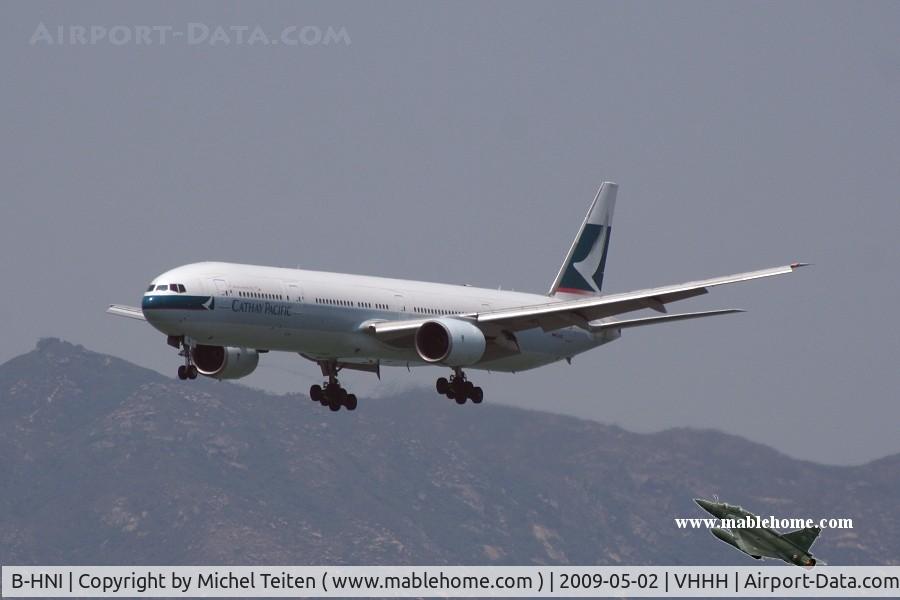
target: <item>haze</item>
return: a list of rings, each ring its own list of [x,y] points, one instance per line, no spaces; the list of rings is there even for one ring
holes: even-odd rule
[[[605,280],[606,291],[621,291],[807,260],[815,265],[793,275],[721,289],[673,308],[678,311],[724,307],[749,308],[747,314],[626,331],[621,340],[566,363],[516,375],[478,374],[488,401],[577,415],[645,432],[674,427],[715,428],[750,438],[797,457],[835,464],[857,463],[900,451],[900,335],[893,313],[900,299],[900,200],[900,4],[895,2],[687,3],[227,3],[173,4],[7,2],[2,5],[0,186],[3,307],[0,362],[29,350],[40,336],[57,336],[174,375],[179,359],[151,327],[103,314],[108,303],[136,304],[151,277],[178,264],[211,259],[462,283],[543,292],[549,285],[597,187],[606,178],[621,184]],[[296,46],[199,43],[58,45],[29,43],[41,22],[54,33],[59,25],[257,26],[276,35],[289,26],[345,29],[349,41]],[[317,366],[296,356],[268,354],[246,384],[275,391],[305,390],[319,377]],[[378,396],[406,386],[426,385],[428,401],[445,401],[430,390],[441,369],[386,369],[382,383],[364,374],[347,376],[364,410],[377,410]],[[478,419],[478,406],[460,407]]]

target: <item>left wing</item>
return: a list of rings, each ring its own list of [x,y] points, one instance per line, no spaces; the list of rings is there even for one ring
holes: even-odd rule
[[[804,264],[794,263],[789,265],[655,288],[631,292],[548,303],[535,306],[496,310],[473,315],[478,323],[502,323],[506,330],[519,330],[539,327],[548,331],[574,325],[589,329],[589,321],[647,308],[666,313],[666,304],[708,293],[707,288],[789,273]]]
[[[804,551],[808,552],[813,543],[821,532],[821,529],[817,527],[807,528],[783,534],[783,538]]]
[[[146,320],[140,308],[122,305],[116,305],[114,304],[109,306],[106,312],[113,315],[125,317],[138,320]]]
[[[507,331],[517,331],[539,327],[546,332],[574,325],[589,330],[646,325],[655,323],[725,313],[716,311],[683,315],[673,315],[669,318],[662,318],[627,321],[621,321],[619,325],[596,321],[609,317],[648,308],[665,313],[665,304],[705,294],[712,287],[790,273],[805,263],[793,263],[789,265],[631,292],[558,301],[551,301],[541,304],[457,315],[455,317],[471,321],[480,326],[496,325]],[[366,329],[385,340],[398,338],[411,333],[429,319],[371,322],[364,325]]]

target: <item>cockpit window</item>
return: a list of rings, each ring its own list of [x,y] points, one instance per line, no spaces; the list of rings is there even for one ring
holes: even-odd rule
[[[179,293],[185,293],[186,291],[185,286],[182,284],[171,284],[170,287],[173,291],[175,291]]]
[[[168,290],[168,286],[167,284],[163,284],[161,285],[157,285],[156,287],[156,291],[164,291]]]
[[[156,285],[152,284],[148,287],[147,292],[151,292],[154,291]]]

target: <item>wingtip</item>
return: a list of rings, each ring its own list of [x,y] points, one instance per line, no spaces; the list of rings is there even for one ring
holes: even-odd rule
[[[793,270],[802,267],[810,266],[811,264],[812,263],[798,262],[794,262],[790,264],[791,269]]]

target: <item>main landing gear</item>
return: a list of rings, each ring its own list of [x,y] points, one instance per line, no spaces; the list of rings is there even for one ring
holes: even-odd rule
[[[177,343],[176,347],[182,347],[178,355],[184,357],[185,364],[178,367],[177,373],[179,380],[193,380],[197,378],[198,374],[198,369],[193,363],[189,346],[182,337],[175,342]]]
[[[443,377],[438,378],[436,382],[436,389],[438,393],[456,401],[460,405],[464,404],[468,398],[475,404],[480,404],[483,400],[483,390],[467,379],[463,371],[456,367],[449,380]]]
[[[314,385],[310,387],[309,395],[312,401],[317,402],[324,406],[328,406],[331,411],[338,411],[342,406],[348,410],[352,411],[357,408],[357,397],[353,394],[347,392],[339,383],[337,378],[337,374],[340,369],[334,361],[323,361],[319,363],[322,370],[323,375],[328,377],[328,381],[323,383],[323,385]]]

